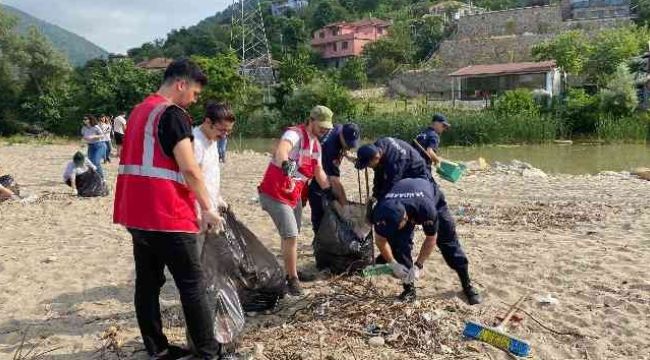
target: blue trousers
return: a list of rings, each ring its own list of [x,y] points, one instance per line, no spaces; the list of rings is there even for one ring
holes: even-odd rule
[[[99,173],[102,178],[104,178],[103,170],[101,165],[106,156],[106,146],[105,142],[98,142],[94,143],[88,144],[88,155],[87,153],[88,158],[93,164],[97,168],[97,172]]]
[[[105,159],[106,161],[110,161],[110,155],[112,150],[112,146],[111,141],[105,141],[106,147]]]
[[[218,140],[217,144],[220,161],[223,162],[226,160],[226,155],[228,138],[223,138]]]

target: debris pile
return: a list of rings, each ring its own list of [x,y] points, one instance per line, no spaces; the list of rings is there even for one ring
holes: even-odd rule
[[[519,175],[525,177],[537,177],[544,178],[549,176],[541,170],[535,167],[528,163],[516,160],[513,160],[509,163],[502,163],[498,161],[494,163],[493,168],[496,172],[501,173],[513,175]]]
[[[504,207],[495,206],[483,207],[466,203],[459,206],[455,212],[458,223],[465,224],[495,226],[521,226],[538,230],[553,228],[567,229],[572,228],[579,224],[590,224],[603,222],[607,215],[619,213],[621,209],[602,203],[598,203],[567,201],[551,202],[535,201],[533,202],[523,202],[514,206]]]

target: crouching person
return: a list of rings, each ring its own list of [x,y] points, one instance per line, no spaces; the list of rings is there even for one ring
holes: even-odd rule
[[[82,195],[79,190],[82,189],[87,188],[88,182],[97,181],[101,187],[102,181],[101,177],[97,172],[97,167],[80,152],[76,152],[71,161],[67,164],[63,174],[63,179],[66,185],[70,186],[73,195]],[[85,196],[91,196],[93,195],[83,194]],[[92,174],[96,174],[95,178]]]
[[[376,206],[373,212],[372,218],[375,230],[376,244],[384,261],[389,264],[395,276],[403,282],[404,291],[398,296],[401,301],[413,301],[416,296],[415,281],[419,279],[424,269],[424,264],[433,251],[436,243],[438,224],[437,212],[434,206],[435,202],[435,195],[429,180],[409,178],[398,181],[390,191]],[[414,263],[412,254],[415,225],[422,225],[426,237],[417,258]]]

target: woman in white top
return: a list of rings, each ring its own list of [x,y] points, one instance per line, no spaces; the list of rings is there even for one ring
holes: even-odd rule
[[[104,178],[103,170],[101,166],[102,162],[105,158],[106,150],[106,144],[104,141],[104,133],[99,125],[99,121],[92,115],[88,115],[84,120],[84,126],[82,129],[83,140],[88,144],[88,158],[96,168],[101,177]]]
[[[73,160],[67,164],[63,174],[63,179],[66,184],[72,188],[72,193],[75,195],[79,195],[77,184],[77,176],[81,175],[89,171],[95,171],[96,167],[80,152],[76,152],[73,157]]]
[[[110,155],[112,150],[111,137],[112,127],[110,119],[108,116],[102,115],[101,117],[101,121],[99,125],[104,135],[103,141],[105,142],[106,146],[106,152],[104,160],[104,163],[110,163]]]

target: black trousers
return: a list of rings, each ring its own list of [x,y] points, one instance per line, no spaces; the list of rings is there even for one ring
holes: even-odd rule
[[[138,323],[145,347],[150,355],[158,354],[168,348],[168,341],[163,332],[160,309],[159,297],[162,286],[165,282],[164,267],[168,267],[173,277],[180,296],[188,333],[200,358],[210,359],[219,355],[220,345],[215,339],[213,325],[213,311],[211,311],[200,261],[196,234],[143,231],[135,229],[129,229],[133,239],[133,248],[136,272],[135,293],[135,306]]]
[[[436,198],[436,207],[438,218],[437,246],[448,266],[457,272],[462,271],[467,272],[468,268],[468,260],[458,239],[455,222],[448,208],[444,195],[434,182]],[[396,261],[410,269],[413,265],[412,252],[415,226],[409,222],[404,228],[398,231],[394,237],[387,240],[390,246]],[[378,263],[385,263],[380,254],[376,261]]]
[[[309,184],[308,193],[308,200],[311,210],[311,217],[312,227],[315,235],[317,234],[322,220],[324,216],[323,199],[323,193],[321,188],[313,181]]]

